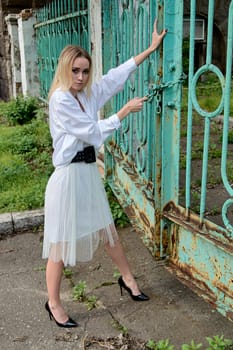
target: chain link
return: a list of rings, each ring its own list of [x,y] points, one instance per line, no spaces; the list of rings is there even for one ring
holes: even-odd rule
[[[179,79],[175,81],[171,81],[166,83],[156,84],[151,84],[149,90],[149,91],[146,95],[147,99],[148,97],[148,102],[152,102],[152,101],[155,96],[156,112],[158,114],[162,113],[161,112],[161,108],[162,92],[164,89],[173,87],[174,86],[177,84],[183,84],[183,82],[187,79],[187,75],[184,73],[182,73]]]

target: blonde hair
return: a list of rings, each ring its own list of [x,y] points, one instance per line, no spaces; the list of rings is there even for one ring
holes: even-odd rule
[[[72,85],[72,66],[75,59],[79,57],[84,57],[89,61],[90,69],[89,78],[86,87],[88,96],[91,91],[92,75],[92,61],[91,57],[87,51],[80,46],[72,45],[67,45],[62,51],[60,55],[58,60],[58,64],[56,70],[51,87],[50,88],[48,96],[49,100],[54,91],[59,87],[63,90],[66,91],[70,89]]]

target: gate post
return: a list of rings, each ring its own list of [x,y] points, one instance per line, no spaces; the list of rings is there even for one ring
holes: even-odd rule
[[[35,36],[33,27],[36,22],[36,18],[33,14],[31,9],[22,10],[18,17],[18,32],[19,44],[21,67],[21,74],[22,88],[22,92],[24,96],[30,95],[35,96],[39,96],[40,90],[40,86],[38,78],[39,74],[38,67],[38,62],[36,48]]]
[[[182,71],[182,51],[183,29],[183,0],[171,1],[173,0],[164,0],[164,28],[169,30],[163,43],[163,80],[162,87],[163,91],[162,98],[162,119],[161,138],[162,150],[161,189],[161,213],[168,202],[174,202],[176,205],[178,201],[179,181],[179,148],[180,141],[179,137],[180,131],[181,93],[182,87],[181,83]],[[163,246],[164,242],[168,243],[167,230],[167,224],[162,219],[161,226],[161,250],[160,248],[161,256],[165,254]]]
[[[11,73],[12,79],[11,83],[12,89],[10,92],[11,97],[16,97],[18,93],[21,93],[21,85],[22,85],[20,67],[19,43],[18,34],[18,21],[17,23],[18,15],[16,14],[8,14],[5,19],[7,26],[10,39],[11,57],[10,62],[11,60]]]

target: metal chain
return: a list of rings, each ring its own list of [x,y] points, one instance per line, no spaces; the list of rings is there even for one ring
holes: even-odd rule
[[[151,84],[149,89],[150,93],[149,91],[146,95],[147,99],[148,97],[148,102],[152,102],[152,101],[155,96],[156,104],[156,112],[158,115],[161,111],[161,107],[162,91],[167,88],[170,88],[177,84],[183,84],[183,82],[187,79],[187,75],[184,73],[182,73],[179,79],[175,81],[165,82],[167,83],[155,84]]]

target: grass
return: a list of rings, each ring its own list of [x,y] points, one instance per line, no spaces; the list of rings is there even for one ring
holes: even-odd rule
[[[1,180],[0,187],[0,213],[10,212],[35,209],[43,206],[45,188],[48,178],[51,173],[53,168],[51,162],[51,141],[47,123],[42,119],[34,119],[29,123],[21,126],[17,125],[13,126],[7,126],[4,121],[0,125],[0,176]]]

